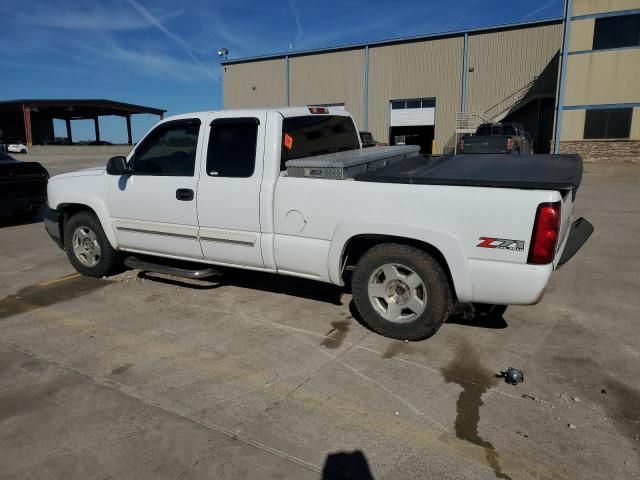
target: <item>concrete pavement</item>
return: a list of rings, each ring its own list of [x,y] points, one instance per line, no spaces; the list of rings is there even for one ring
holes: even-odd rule
[[[640,170],[637,166],[588,164],[575,213],[589,217],[597,231],[581,252],[554,275],[546,297],[537,307],[509,307],[503,321],[483,325],[452,318],[431,340],[414,343],[395,342],[365,330],[351,315],[350,298],[331,286],[259,273],[227,272],[212,282],[191,282],[130,271],[102,281],[75,276],[63,253],[47,238],[41,224],[6,225],[0,229],[0,462],[0,479],[27,478],[150,478],[338,478],[327,471],[356,471],[360,478],[388,479],[405,478],[537,478],[560,479],[633,478],[640,467],[640,334],[638,330],[639,298]],[[513,388],[494,376],[511,365],[525,371],[525,383]],[[47,166],[63,172],[73,163],[60,159]],[[104,163],[104,159],[88,159],[87,163]]]

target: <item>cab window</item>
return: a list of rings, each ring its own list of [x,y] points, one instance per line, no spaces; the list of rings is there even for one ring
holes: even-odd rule
[[[258,129],[260,121],[256,118],[248,117],[246,118],[223,118],[214,120],[211,124],[211,129],[208,146],[207,159],[207,174],[211,176],[244,178],[252,177],[255,170]]]
[[[133,160],[133,170],[135,175],[182,176],[194,176],[195,162],[200,125],[200,121],[195,119],[168,122],[160,125],[146,137],[136,150]]]

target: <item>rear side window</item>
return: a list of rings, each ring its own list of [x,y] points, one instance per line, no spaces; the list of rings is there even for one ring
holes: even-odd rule
[[[315,115],[308,115],[299,117],[291,117],[283,119],[283,140],[281,162],[281,170],[284,170],[286,160],[303,158],[323,154],[349,150],[359,149],[360,145],[358,133],[351,118],[347,116]]]
[[[245,178],[251,177],[255,170],[257,138],[259,120],[255,118],[230,118],[214,120],[211,124],[211,131],[208,144],[207,163],[207,172],[209,176]]]
[[[480,126],[477,130],[476,135],[479,136],[490,136],[491,134],[491,126],[487,125],[483,125],[485,126]]]
[[[136,149],[133,161],[133,167],[135,175],[182,176],[194,176],[195,160],[200,124],[198,119],[172,121],[162,124],[150,133]]]
[[[502,128],[502,134],[505,135],[517,135],[517,131],[516,130],[513,126],[507,125],[503,125]]]

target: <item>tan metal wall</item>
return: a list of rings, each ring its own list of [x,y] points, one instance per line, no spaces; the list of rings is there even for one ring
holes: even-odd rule
[[[223,68],[223,84],[224,108],[231,109],[235,108],[272,107],[286,105],[285,61],[283,58],[246,63],[227,65]]]
[[[573,0],[573,16],[584,15],[606,12],[618,11],[636,9],[640,8],[640,0]]]
[[[364,74],[365,57],[364,48],[358,49],[321,54],[309,55],[290,58],[290,105],[295,106],[315,104],[344,103],[347,110],[351,113],[359,128],[363,130],[364,112]]]
[[[369,128],[376,140],[386,142],[389,136],[390,102],[394,100],[436,97],[435,125],[436,152],[440,154],[449,142],[452,147],[455,127],[455,115],[460,109],[464,36],[459,36],[369,47]],[[529,82],[547,68],[558,67],[552,61],[560,49],[562,30],[560,23],[469,35],[469,65],[474,71],[468,73],[466,111],[484,112]],[[360,129],[364,129],[364,86],[365,50],[361,47],[343,51],[292,56],[289,60],[289,74],[290,102],[291,106],[324,103],[343,103],[353,115]],[[281,106],[286,103],[285,59],[261,60],[227,66],[224,75],[225,108]]]
[[[636,49],[609,51],[596,52],[587,54],[572,55],[568,56],[564,104],[567,106],[576,105],[610,104],[621,103],[640,103],[640,89],[639,85],[640,71],[640,50]]]
[[[463,52],[463,37],[458,37],[376,47],[370,47],[369,74],[369,127],[376,140],[387,142],[389,136],[390,100],[436,97],[435,128],[436,151],[441,153],[443,147],[452,136],[455,128],[455,114],[460,108],[461,83]]]
[[[569,49],[570,52],[579,51],[591,50],[593,46],[593,42],[595,23],[595,19],[584,19],[580,20],[572,21],[570,34]]]
[[[468,66],[474,70],[467,75],[467,94],[466,111],[483,113],[531,81],[548,67],[557,70],[557,57],[562,41],[562,24],[547,25],[493,32],[474,34],[469,36]]]

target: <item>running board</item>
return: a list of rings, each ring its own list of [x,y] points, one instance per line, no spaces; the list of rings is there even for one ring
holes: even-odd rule
[[[192,269],[183,268],[141,260],[134,256],[130,256],[125,259],[124,264],[131,269],[136,269],[147,272],[151,272],[174,276],[192,279],[205,279],[219,274],[220,273],[212,268]]]

